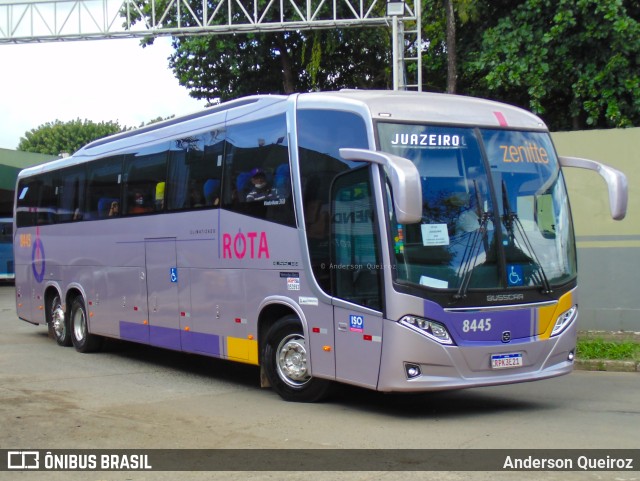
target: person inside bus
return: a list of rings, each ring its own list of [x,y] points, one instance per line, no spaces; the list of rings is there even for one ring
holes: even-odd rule
[[[204,195],[198,187],[193,186],[189,193],[189,207],[193,207],[198,208],[204,206],[205,198],[204,200]]]
[[[166,183],[163,181],[156,183],[155,192],[154,207],[156,211],[162,211],[164,208],[164,203],[165,189]]]
[[[247,202],[261,201],[269,199],[271,197],[272,191],[271,187],[267,181],[265,172],[258,168],[254,168],[252,172],[251,182],[252,186],[250,191],[245,198]]]
[[[145,205],[144,194],[140,191],[135,191],[134,197],[133,204],[129,211],[130,214],[140,214],[149,212],[151,209]]]
[[[203,192],[205,201],[205,205],[210,206],[216,206],[219,204],[219,200],[218,193],[220,185],[220,181],[216,179],[207,179],[203,186]]]
[[[110,209],[108,213],[108,217],[118,217],[119,215],[119,202],[114,200],[111,204]]]

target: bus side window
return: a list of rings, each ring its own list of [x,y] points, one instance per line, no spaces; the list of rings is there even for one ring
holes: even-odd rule
[[[108,217],[109,209],[109,200],[103,199],[120,199],[122,168],[122,156],[114,156],[97,161],[89,165],[87,189],[87,202],[86,211],[83,218],[86,220],[93,220]]]
[[[166,182],[167,162],[169,147],[168,143],[151,147],[125,156],[124,165],[124,178],[125,186],[123,215],[135,215],[164,211],[164,201]]]
[[[54,181],[54,175],[50,173],[45,173],[26,182],[21,181],[18,187],[17,218],[17,223],[19,227],[26,227],[38,225],[46,225],[56,223],[58,214],[57,187]]]
[[[213,130],[199,135],[173,141],[171,147],[166,197],[168,210],[211,208],[219,206],[222,171],[222,160],[224,148],[224,130]]]
[[[37,225],[46,225],[56,223],[57,219],[57,205],[56,192],[53,175],[49,174],[50,175],[43,175],[41,179],[42,181],[39,204],[38,203]]]
[[[84,214],[81,202],[85,195],[85,170],[84,166],[75,166],[61,170],[60,181],[58,188],[58,222],[82,221]]]
[[[299,147],[298,152],[302,184],[302,191],[305,226],[313,271],[318,283],[326,292],[331,293],[330,250],[330,189],[335,176],[363,164],[342,159],[338,150],[344,147],[369,149],[366,126],[363,118],[354,113],[330,110],[303,109],[297,112],[298,141]]]
[[[275,116],[241,124],[227,126],[227,141],[225,153],[225,182],[223,188],[223,205],[230,210],[253,217],[285,225],[295,226],[295,215],[291,194],[291,181],[286,121],[285,114]]]
[[[30,227],[36,225],[36,210],[38,205],[39,191],[39,182],[34,178],[23,180],[21,180],[18,185],[18,189],[16,211],[16,219],[17,227]]]

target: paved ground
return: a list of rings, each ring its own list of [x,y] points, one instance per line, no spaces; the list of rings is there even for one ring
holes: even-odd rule
[[[349,449],[454,449],[453,454],[462,469],[468,449],[568,449],[636,449],[640,445],[640,377],[636,373],[576,372],[568,376],[535,383],[409,396],[392,396],[344,387],[328,402],[313,405],[286,403],[271,391],[259,389],[257,368],[126,343],[111,342],[104,352],[84,355],[56,345],[43,326],[33,326],[15,318],[13,289],[0,286],[0,449],[108,449],[129,448],[272,449],[299,462],[300,449],[333,449],[357,460],[358,452]],[[296,471],[204,472],[129,472],[0,472],[1,480],[171,480],[175,479],[290,480],[453,480],[640,480],[640,472],[411,472],[330,472],[308,473]]]

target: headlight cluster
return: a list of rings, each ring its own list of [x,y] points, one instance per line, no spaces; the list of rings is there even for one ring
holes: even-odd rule
[[[400,323],[442,344],[452,345],[453,341],[447,329],[442,323],[414,316],[404,316],[400,321]]]
[[[552,331],[551,336],[559,334],[577,317],[578,309],[577,305],[575,305],[560,315],[557,319]]]

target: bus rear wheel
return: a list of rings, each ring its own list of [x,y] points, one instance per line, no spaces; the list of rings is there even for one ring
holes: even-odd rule
[[[293,314],[282,318],[272,325],[267,332],[263,346],[262,361],[269,381],[274,390],[286,401],[305,402],[316,402],[322,400],[329,394],[332,383],[327,380],[314,378],[310,375],[308,361],[309,352],[307,343],[304,337],[301,323],[298,317]]]
[[[62,307],[60,296],[56,293],[49,301],[47,304],[46,312],[49,335],[56,340],[57,344],[64,347],[71,346],[72,343],[68,320]]]
[[[89,333],[87,318],[87,313],[84,301],[79,295],[73,300],[71,308],[70,327],[72,343],[77,351],[83,353],[94,352],[100,348],[102,341],[101,337]]]

